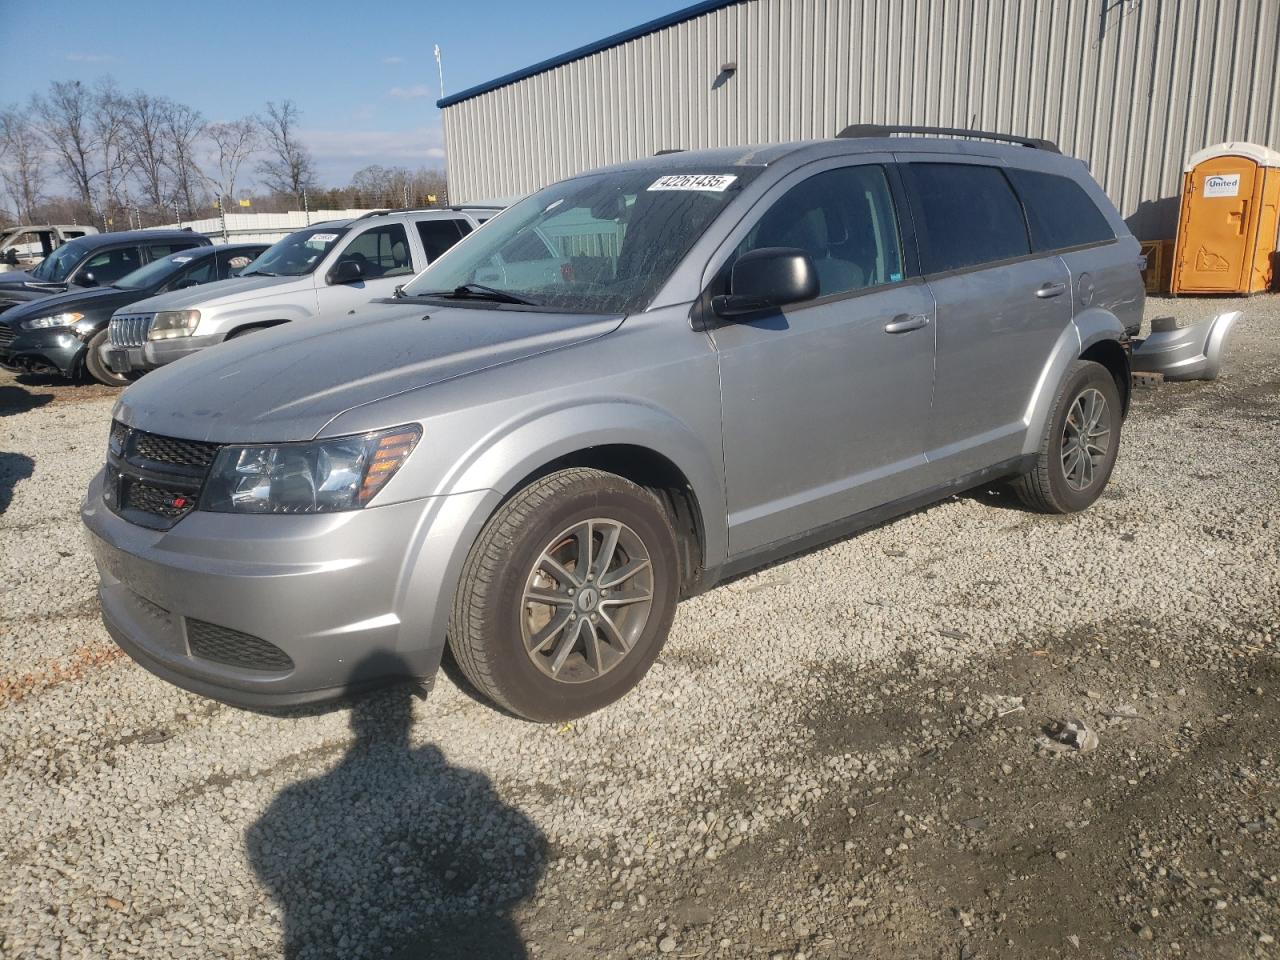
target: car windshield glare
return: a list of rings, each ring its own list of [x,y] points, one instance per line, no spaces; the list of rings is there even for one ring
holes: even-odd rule
[[[240,273],[241,278],[256,275],[275,276],[301,276],[313,272],[326,255],[346,232],[346,228],[319,226],[290,234],[267,249]]]
[[[62,246],[39,264],[30,274],[39,281],[57,283],[65,280],[79,261],[83,252],[81,248],[73,243],[69,243]]]
[[[683,257],[757,169],[736,166],[727,170],[702,169],[672,173],[643,169],[620,170],[579,177],[550,186],[520,202],[456,245],[403,289],[406,296],[434,296],[514,304],[517,309],[542,309],[576,313],[630,313],[646,308],[666,282]]]
[[[139,290],[152,288],[165,282],[193,259],[193,254],[188,251],[173,254],[150,263],[122,277],[112,285],[117,288],[128,290]]]

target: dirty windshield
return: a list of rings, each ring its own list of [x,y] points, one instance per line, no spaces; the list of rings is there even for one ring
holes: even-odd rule
[[[267,249],[239,275],[245,277],[256,275],[275,276],[300,276],[311,273],[337,241],[347,232],[345,227],[322,226],[292,233]]]
[[[404,288],[405,295],[447,297],[582,313],[633,312],[647,306],[697,239],[758,170],[747,167],[693,170],[674,174],[632,169],[590,175],[556,184],[522,201],[464,240]]]

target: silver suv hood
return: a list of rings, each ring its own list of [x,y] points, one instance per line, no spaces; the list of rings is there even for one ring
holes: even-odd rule
[[[357,406],[498,365],[601,336],[617,328],[623,317],[438,306],[373,304],[360,319],[345,316],[284,325],[212,347],[147,374],[122,394],[115,409],[116,418],[136,428],[174,437],[222,442],[275,442],[311,439],[337,415]]]
[[[278,287],[298,284],[299,280],[307,280],[307,286],[311,285],[311,277],[281,277],[252,276],[230,278],[158,295],[132,305],[129,309],[129,313],[152,312],[162,310],[176,310],[192,308],[209,308],[230,303],[247,303],[259,298],[274,294]]]

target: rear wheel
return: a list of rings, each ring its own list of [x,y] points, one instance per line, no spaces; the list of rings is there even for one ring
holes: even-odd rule
[[[517,714],[536,721],[566,720],[592,712],[621,697],[641,680],[666,640],[678,598],[678,563],[675,537],[667,512],[652,493],[620,477],[594,469],[571,468],[548,475],[516,494],[489,519],[465,564],[451,615],[449,641],[455,660],[467,679],[484,695]]]
[[[134,378],[127,374],[117,374],[105,365],[100,356],[100,349],[108,340],[108,330],[104,329],[93,336],[87,344],[84,364],[86,370],[91,378],[99,383],[111,386],[127,386]]]
[[[1084,510],[1099,497],[1106,485],[1117,458],[1122,420],[1122,402],[1114,380],[1106,368],[1096,362],[1077,360],[1071,368],[1055,403],[1047,432],[1037,456],[1036,468],[1015,480],[1012,487],[1026,505],[1041,512],[1066,513]]]

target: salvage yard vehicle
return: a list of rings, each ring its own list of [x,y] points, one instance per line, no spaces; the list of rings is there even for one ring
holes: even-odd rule
[[[67,242],[29,272],[13,271],[0,275],[0,313],[15,305],[65,292],[74,287],[107,286],[149,262],[192,247],[212,245],[208,237],[186,230],[151,229],[103,234],[91,234]]]
[[[83,371],[98,382],[116,386],[126,385],[131,378],[114,373],[101,362],[100,351],[108,344],[108,323],[116,310],[165,291],[181,290],[233,277],[268,247],[265,243],[193,247],[154,260],[106,286],[79,288],[15,306],[0,315],[0,365],[9,369],[77,378]]]
[[[481,224],[479,218],[494,213],[493,208],[453,208],[445,210],[379,211],[352,220],[332,221],[297,231],[275,243],[234,282],[208,290],[174,292],[131,306],[127,328],[123,323],[102,355],[105,366],[120,375],[142,373],[230,339],[276,326],[327,315],[351,315],[373,299],[387,296]]]
[[[1035,511],[1082,511],[1099,497],[1115,464],[1131,386],[1126,341],[1139,328],[1144,300],[1137,242],[1083,164],[1034,139],[928,128],[967,139],[895,137],[902,128],[853,127],[831,140],[669,154],[582,174],[533,194],[466,239],[392,298],[362,309],[358,325],[339,315],[227,345],[144,378],[123,393],[115,410],[106,461],[81,509],[100,575],[100,600],[107,630],[141,665],[182,687],[238,705],[272,706],[325,700],[392,677],[359,670],[356,663],[393,662],[418,679],[432,676],[447,647],[475,689],[514,714],[543,722],[580,716],[616,700],[640,681],[664,644],[678,601],[739,573],[982,483],[1007,481]],[[567,237],[569,223],[592,262],[521,285],[480,284],[508,244],[533,235]]]
[[[20,225],[0,230],[0,273],[26,269],[36,265],[51,254],[55,249],[70,240],[90,234],[98,234],[97,227],[77,225]]]

